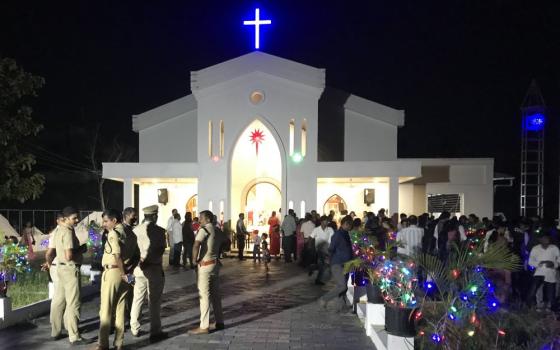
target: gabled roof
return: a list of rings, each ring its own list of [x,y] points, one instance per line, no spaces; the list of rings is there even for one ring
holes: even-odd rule
[[[197,109],[197,102],[193,95],[188,95],[186,96],[162,105],[138,115],[133,115],[132,121],[133,125],[133,129],[136,133],[140,131],[174,118]]]
[[[325,85],[325,70],[306,65],[259,51],[255,51],[250,53],[215,65],[198,71],[191,72],[191,91],[195,93],[206,88],[253,72],[260,72],[275,76],[322,90]]]
[[[344,105],[346,109],[370,118],[377,120],[399,127],[404,126],[404,110],[399,110],[374,102],[355,95],[350,94]]]

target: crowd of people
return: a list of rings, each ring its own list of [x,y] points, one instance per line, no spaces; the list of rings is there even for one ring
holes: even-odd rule
[[[492,271],[499,288],[498,295],[502,302],[519,301],[531,307],[555,311],[560,264],[559,233],[555,227],[537,220],[522,219],[513,223],[507,222],[503,216],[479,219],[475,214],[457,217],[445,211],[436,218],[425,213],[419,216],[402,214],[387,216],[383,208],[377,212],[363,212],[361,218],[354,212],[329,213],[323,216],[312,210],[299,219],[291,208],[281,221],[274,211],[268,221],[268,232],[247,231],[244,213],[239,214],[232,239],[226,236],[215,215],[207,210],[194,217],[187,212],[183,222],[175,209],[168,221],[167,230],[157,225],[158,205],[143,208],[144,220],[138,225],[136,210],[127,207],[123,212],[108,209],[102,214],[104,230],[100,303],[100,325],[97,349],[108,349],[111,326],[115,328],[114,347],[122,349],[126,319],[130,319],[130,330],[133,336],[140,336],[140,319],[142,304],[148,298],[150,317],[150,340],[156,341],[167,336],[162,330],[160,315],[162,294],[165,283],[162,260],[166,246],[170,248],[169,265],[196,269],[200,301],[200,324],[198,328],[190,330],[189,334],[207,334],[211,328],[224,329],[224,324],[219,283],[220,259],[225,251],[229,251],[232,240],[236,240],[239,259],[243,259],[247,239],[251,244],[254,263],[264,261],[268,273],[268,264],[274,256],[279,260],[282,252],[285,264],[296,262],[307,270],[310,276],[317,272],[314,284],[325,285],[327,273],[334,282],[334,287],[320,298],[319,303],[323,308],[335,298],[342,310],[346,305],[345,295],[348,277],[344,272],[344,264],[354,258],[351,237],[367,235],[378,250],[395,249],[395,253],[411,256],[422,253],[435,255],[443,261],[449,260],[457,247],[479,245],[480,252],[485,252],[494,244],[503,244],[519,257],[524,268],[515,272]],[[80,310],[80,268],[87,245],[79,243],[73,228],[78,221],[78,211],[68,206],[57,216],[57,227],[51,234],[44,269],[48,270],[55,285],[55,293],[51,306],[52,337],[56,340],[61,338],[63,324],[68,331],[69,339],[72,344],[88,343],[81,336],[78,329]],[[215,323],[210,325],[210,305],[214,313]],[[542,297],[534,298],[542,285]],[[388,242],[399,242],[394,249]]]
[[[454,251],[463,247],[470,249],[480,246],[481,252],[486,252],[491,244],[503,244],[521,260],[522,269],[514,271],[493,270],[489,271],[498,286],[497,295],[501,303],[516,303],[541,310],[556,311],[558,291],[560,284],[560,233],[552,222],[547,222],[534,218],[521,218],[515,222],[508,222],[503,215],[481,219],[474,214],[457,216],[447,212],[441,212],[437,218],[426,213],[419,216],[402,214],[386,215],[385,209],[380,209],[377,214],[363,211],[361,219],[353,212],[342,211],[339,215],[340,219],[336,220],[337,216],[333,210],[326,216],[321,216],[315,211],[305,214],[305,218],[297,218],[293,210],[289,211],[280,226],[281,237],[285,261],[290,262],[294,259],[310,271],[319,270],[315,284],[324,284],[323,276],[328,264],[334,280],[340,279],[340,288],[334,290],[333,295],[338,293],[343,301],[342,294],[345,284],[343,285],[340,266],[352,259],[350,237],[351,233],[366,235],[372,238],[378,250],[386,250],[389,241],[398,242],[395,253],[411,256],[422,253],[434,255],[445,262]],[[420,275],[420,280],[429,277]],[[538,292],[542,285],[542,293]]]
[[[162,257],[169,243],[170,249],[170,265],[178,265],[182,256],[183,263],[197,269],[197,284],[200,296],[200,327],[189,330],[189,334],[208,334],[210,328],[224,329],[219,283],[220,259],[223,249],[230,242],[217,224],[215,215],[209,211],[202,211],[196,227],[191,215],[186,215],[184,224],[177,225],[176,211],[170,219],[169,232],[157,225],[158,215],[158,205],[143,208],[144,219],[139,225],[135,208],[126,208],[122,213],[114,209],[105,210],[102,215],[103,224],[102,267],[99,320],[99,334],[96,350],[109,349],[109,337],[113,326],[115,331],[113,344],[116,349],[122,349],[125,329],[125,320],[129,318],[131,334],[136,337],[141,336],[140,325],[141,308],[147,298],[149,306],[150,322],[150,341],[157,341],[167,337],[167,333],[162,331],[160,312],[165,280]],[[87,244],[80,244],[74,229],[78,221],[78,210],[67,206],[57,216],[57,225],[51,235],[43,269],[48,271],[55,287],[50,316],[52,340],[63,339],[62,327],[67,328],[69,341],[73,345],[89,344],[91,340],[82,338],[78,326],[80,315],[80,270],[84,255],[87,251]],[[210,326],[210,304],[217,322]],[[181,233],[180,237],[176,234],[178,229]]]

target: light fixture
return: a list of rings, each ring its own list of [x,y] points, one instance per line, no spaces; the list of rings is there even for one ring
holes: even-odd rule
[[[298,152],[294,152],[291,157],[293,162],[295,163],[299,163],[303,160],[303,156]]]

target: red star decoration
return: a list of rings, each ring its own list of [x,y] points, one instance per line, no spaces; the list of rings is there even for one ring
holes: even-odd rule
[[[265,136],[263,131],[259,129],[255,129],[255,130],[251,132],[250,136],[250,140],[254,145],[255,143],[256,151],[256,155],[258,155],[258,148],[259,144],[263,142]]]

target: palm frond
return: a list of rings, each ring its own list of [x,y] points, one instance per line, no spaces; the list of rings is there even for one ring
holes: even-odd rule
[[[485,253],[480,249],[470,256],[467,264],[471,267],[479,266],[490,269],[499,269],[511,271],[519,270],[522,267],[520,258],[511,251],[505,244],[499,243],[495,243],[489,245]]]

